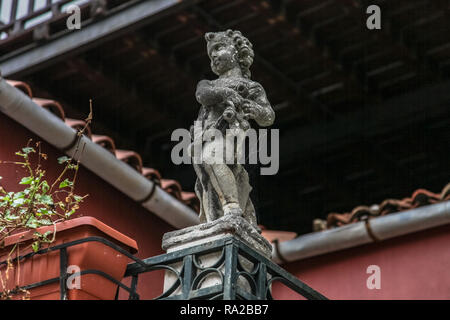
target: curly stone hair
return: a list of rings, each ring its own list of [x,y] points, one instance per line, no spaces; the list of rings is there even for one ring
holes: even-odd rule
[[[210,32],[205,34],[205,39],[206,39],[208,48],[213,44],[221,41],[225,43],[233,45],[237,51],[238,63],[244,77],[249,79],[251,75],[250,68],[253,62],[254,57],[254,53],[251,42],[244,36],[242,35],[240,31],[236,31],[229,29],[227,31],[221,32]]]

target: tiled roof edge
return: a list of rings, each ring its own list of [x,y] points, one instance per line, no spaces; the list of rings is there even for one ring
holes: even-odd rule
[[[425,189],[418,189],[414,191],[410,197],[399,199],[387,199],[380,203],[370,206],[356,206],[351,212],[341,213],[329,213],[327,217],[326,221],[319,219],[314,220],[313,225],[314,232],[338,227],[353,223],[367,220],[375,217],[388,215],[389,214],[417,208],[428,205],[450,200],[450,183],[448,183],[441,191],[440,193],[434,193]]]

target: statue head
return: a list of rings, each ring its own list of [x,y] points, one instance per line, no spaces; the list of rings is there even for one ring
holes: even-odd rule
[[[205,38],[207,42],[207,49],[208,55],[211,60],[211,66],[212,70],[215,74],[220,75],[236,67],[239,67],[244,77],[250,78],[250,67],[253,62],[254,54],[252,47],[252,45],[248,39],[242,35],[240,31],[227,30],[223,32],[210,32],[205,34]]]

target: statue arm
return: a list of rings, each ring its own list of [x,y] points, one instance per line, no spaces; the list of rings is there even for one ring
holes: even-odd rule
[[[252,99],[247,99],[244,103],[244,112],[248,113],[250,118],[254,119],[260,126],[268,126],[272,125],[275,119],[275,114],[266,96],[266,94],[262,86],[258,85],[255,89],[255,93],[250,95]]]
[[[212,81],[206,80],[202,80],[197,84],[196,94],[196,98],[199,103],[205,106],[215,105],[223,102],[227,100],[232,100],[235,104],[240,99],[242,99],[239,94],[236,93],[235,90],[225,87],[218,86],[213,84]]]

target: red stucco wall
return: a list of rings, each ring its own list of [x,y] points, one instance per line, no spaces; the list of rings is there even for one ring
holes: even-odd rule
[[[139,248],[138,257],[145,258],[163,253],[161,249],[161,240],[164,233],[173,230],[171,226],[141,206],[88,170],[82,167],[77,178],[76,193],[81,195],[90,194],[82,205],[78,215],[95,217],[114,228],[137,241]],[[0,160],[18,160],[14,153],[26,145],[27,141],[31,138],[36,142],[41,140],[25,128],[0,112]],[[163,272],[155,271],[140,276],[138,287],[142,299],[153,297],[161,293],[163,282]],[[64,154],[48,144],[43,142],[42,151],[48,155],[48,160],[44,162],[44,166],[52,182],[61,171],[62,166],[57,163],[56,159]],[[19,167],[8,164],[0,164],[0,176],[3,176],[2,186],[9,191],[14,191],[14,187],[24,174]]]
[[[450,299],[450,225],[443,226],[376,243],[345,250],[287,264],[283,267],[309,285],[331,299]],[[369,290],[366,285],[367,279],[371,274],[366,273],[367,267],[371,265],[379,265],[381,273],[381,289],[375,289]],[[274,287],[274,296],[279,299],[291,299],[297,296],[284,286],[278,285]]]

